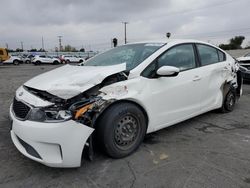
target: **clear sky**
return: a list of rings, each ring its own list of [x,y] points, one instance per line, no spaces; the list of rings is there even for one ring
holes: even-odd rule
[[[198,39],[210,42],[214,44],[225,43],[231,38],[237,35],[243,35],[246,37],[244,45],[248,45],[250,40],[250,0],[1,0],[0,33],[0,46],[6,47],[6,44],[13,49],[21,47],[21,42],[23,42],[24,49],[37,48],[42,48],[42,37],[43,37],[46,50],[54,49],[58,44],[58,36],[62,36],[62,45],[70,44],[78,49],[82,47],[88,50],[103,50],[111,47],[111,38],[117,37],[119,45],[124,43],[124,28],[123,21],[128,21],[127,32],[128,42],[147,40],[165,39],[166,32],[172,32],[171,38],[187,38]]]

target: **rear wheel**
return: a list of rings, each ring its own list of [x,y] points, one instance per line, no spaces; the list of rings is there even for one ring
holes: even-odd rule
[[[54,62],[52,63],[56,65],[60,63],[58,61],[54,61]]]
[[[233,111],[235,106],[236,100],[236,93],[235,89],[231,88],[228,92],[224,98],[224,101],[222,106],[221,109],[222,112],[225,113]]]
[[[98,138],[100,138],[100,143],[102,144],[105,151],[108,155],[114,158],[121,158],[126,156],[130,154],[136,150],[142,142],[146,132],[146,122],[145,117],[143,113],[140,108],[135,105],[131,103],[119,103],[112,106],[108,109],[103,114],[98,121],[97,130],[98,134]]]

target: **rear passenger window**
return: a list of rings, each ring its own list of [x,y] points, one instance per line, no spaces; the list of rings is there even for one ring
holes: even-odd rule
[[[198,44],[197,43],[197,47],[201,62],[201,64],[202,66],[212,64],[219,62],[219,57],[217,51],[218,50],[214,48],[206,45]]]
[[[221,62],[226,60],[225,55],[224,53],[218,50],[219,60]]]

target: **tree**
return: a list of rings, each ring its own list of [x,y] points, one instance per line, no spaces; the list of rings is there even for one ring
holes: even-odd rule
[[[82,48],[78,51],[83,52],[85,52],[85,50],[86,49]]]
[[[29,51],[31,52],[37,52],[37,50],[38,49],[34,48]]]
[[[18,48],[17,47],[16,52],[23,52],[23,49]]]
[[[75,47],[72,47],[71,45],[67,45],[65,46],[63,51],[68,52],[73,52],[77,51]]]
[[[233,38],[231,38],[229,42],[231,43],[227,44],[220,44],[219,47],[225,50],[241,49],[243,48],[241,46],[245,38],[244,36],[236,36]]]
[[[42,48],[41,48],[37,51],[42,52],[47,52]]]

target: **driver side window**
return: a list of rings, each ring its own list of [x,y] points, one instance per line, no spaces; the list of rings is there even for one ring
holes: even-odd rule
[[[179,68],[181,72],[182,71],[190,69],[195,68],[196,64],[195,63],[195,58],[193,46],[192,44],[182,44],[184,45],[179,45],[175,47],[172,48],[163,54],[158,60],[158,68],[162,67],[163,66],[173,66]]]
[[[194,49],[192,44],[184,44],[173,47],[165,52],[153,62],[143,71],[142,76],[149,78],[155,78],[157,77],[156,72],[156,70],[163,66],[172,66],[176,67],[180,69],[180,71],[183,71],[195,68],[196,67],[196,63]]]

